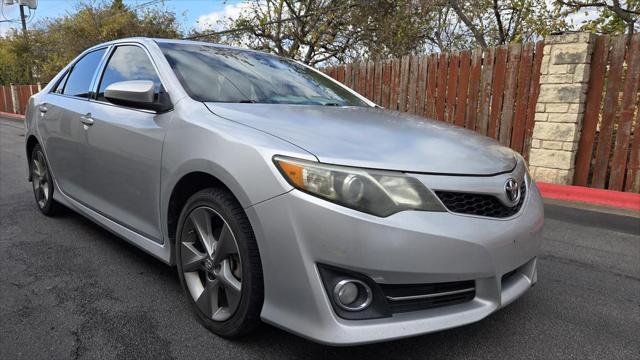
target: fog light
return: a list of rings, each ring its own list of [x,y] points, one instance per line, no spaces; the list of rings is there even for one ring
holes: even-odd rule
[[[368,285],[359,280],[353,279],[345,279],[338,282],[335,286],[333,292],[333,298],[337,305],[343,309],[349,311],[360,311],[365,309],[372,303],[372,292]]]

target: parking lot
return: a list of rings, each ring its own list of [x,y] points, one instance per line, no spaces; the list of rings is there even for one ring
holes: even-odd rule
[[[0,359],[205,359],[283,359],[287,358],[410,359],[548,359],[552,358],[599,359],[638,359],[640,352],[640,219],[628,216],[547,204],[542,254],[539,259],[538,284],[515,303],[475,324],[442,332],[391,342],[345,348],[329,347],[313,343],[265,324],[255,333],[239,341],[230,341],[214,336],[192,319],[175,270],[165,265],[73,212],[54,218],[47,218],[38,211],[28,182],[24,148],[23,125],[17,121],[0,120]]]

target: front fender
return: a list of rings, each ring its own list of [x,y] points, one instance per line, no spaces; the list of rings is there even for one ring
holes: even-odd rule
[[[168,212],[171,195],[177,183],[185,176],[194,172],[204,172],[216,178],[230,189],[244,209],[293,189],[280,174],[271,160],[275,154],[279,154],[317,161],[314,156],[289,143],[263,132],[214,115],[201,103],[190,100],[178,102],[176,109],[176,116],[167,132],[163,147],[161,182],[161,212],[164,237],[168,239]]]

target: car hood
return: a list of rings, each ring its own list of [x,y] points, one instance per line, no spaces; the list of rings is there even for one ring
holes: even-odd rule
[[[408,114],[376,108],[354,107],[336,107],[309,105],[207,103],[207,107],[216,115],[258,129],[301,147],[316,156],[320,162],[369,168],[415,172],[453,174],[488,175],[512,170],[517,162],[512,150],[485,136],[440,121],[430,120]]]

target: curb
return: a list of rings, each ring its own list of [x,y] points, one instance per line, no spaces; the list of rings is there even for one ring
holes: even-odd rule
[[[3,117],[15,120],[20,120],[24,121],[26,116],[19,114],[4,112],[0,112],[0,117]]]
[[[562,185],[547,183],[543,183],[537,182],[536,184],[544,198],[564,201],[575,202],[619,208],[640,212],[640,194],[584,187],[568,185]]]

